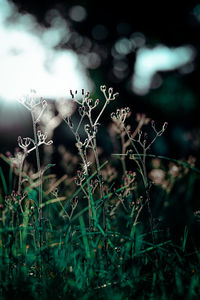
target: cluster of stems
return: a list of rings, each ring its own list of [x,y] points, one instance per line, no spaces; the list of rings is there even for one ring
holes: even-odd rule
[[[100,170],[100,165],[96,138],[99,125],[99,121],[108,104],[115,99],[118,93],[113,93],[112,87],[107,90],[106,86],[101,86],[100,89],[104,95],[105,101],[97,117],[94,119],[92,112],[99,104],[99,98],[94,101],[90,98],[90,93],[82,91],[82,99],[77,101],[76,97],[77,91],[74,92],[70,91],[72,98],[78,105],[78,111],[80,116],[80,120],[77,127],[75,129],[71,118],[64,118],[64,120],[70,128],[75,136],[77,148],[82,161],[82,168],[83,178],[79,182],[85,196],[88,200],[89,216],[89,226],[93,225],[97,221],[96,214],[96,209],[94,203],[93,195],[89,178],[89,167],[91,163],[88,158],[88,152],[92,150],[94,154],[95,160],[100,193],[101,200],[104,196],[102,176]],[[81,126],[86,119],[88,123],[83,127],[87,138],[82,141],[79,132]],[[104,231],[106,228],[105,211],[104,207],[104,203],[102,200],[103,223]],[[82,181],[87,180],[87,191],[83,186]],[[80,179],[80,174],[78,176]]]

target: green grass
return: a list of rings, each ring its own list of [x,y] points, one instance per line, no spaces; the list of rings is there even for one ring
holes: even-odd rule
[[[65,206],[59,206],[59,202],[52,201],[48,198],[44,201],[43,214],[44,218],[41,227],[37,220],[37,212],[31,212],[31,205],[37,202],[37,189],[35,193],[28,192],[32,199],[26,198],[23,205],[23,214],[20,210],[19,203],[14,203],[11,209],[6,207],[1,212],[2,221],[0,231],[0,253],[1,299],[21,299],[25,297],[32,299],[82,299],[92,299],[95,295],[97,299],[109,298],[114,299],[194,299],[200,295],[199,277],[200,263],[200,254],[198,249],[191,250],[187,247],[189,231],[186,226],[180,239],[175,243],[165,228],[161,226],[154,230],[155,244],[151,241],[151,232],[147,231],[148,223],[142,216],[136,225],[130,214],[124,212],[120,207],[114,219],[106,218],[106,230],[102,229],[101,213],[99,212],[93,226],[88,224],[88,205],[82,209],[78,209],[70,220],[63,220],[62,216],[63,208],[67,209],[67,200]],[[38,241],[41,232],[42,238],[42,245],[41,249]],[[105,196],[106,201],[113,199],[111,194]]]

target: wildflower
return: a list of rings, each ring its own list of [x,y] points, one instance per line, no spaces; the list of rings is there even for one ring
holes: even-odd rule
[[[113,89],[111,86],[108,90],[108,96],[106,95],[106,91],[107,89],[105,85],[101,85],[103,86],[100,86],[100,90],[102,91],[105,96],[107,100],[107,102],[111,101],[116,99],[116,97],[120,94],[118,93],[114,93],[113,95]]]
[[[113,121],[119,121],[120,123],[124,123],[126,119],[126,118],[130,116],[130,108],[128,107],[125,108],[117,109],[115,114],[113,111],[111,114],[111,119],[112,117]]]
[[[19,102],[23,105],[29,110],[31,111],[32,110],[37,106],[41,104],[42,104],[43,107],[45,107],[47,106],[47,102],[41,97],[37,96],[36,91],[32,89],[31,89],[29,94],[27,95],[25,95],[18,99]]]
[[[161,185],[163,182],[165,178],[165,172],[161,169],[153,169],[149,174],[149,178],[153,181],[155,185]]]
[[[37,132],[38,140],[38,146],[42,144],[49,145],[53,144],[53,142],[54,141],[50,140],[48,142],[46,141],[47,137],[47,136],[46,132],[44,135],[40,130]]]
[[[75,209],[78,203],[78,197],[77,196],[73,198],[70,202],[71,205],[73,209]]]
[[[29,137],[23,138],[22,139],[20,135],[18,138],[18,144],[20,148],[22,148],[26,153],[28,148],[28,147],[31,143],[31,139]]]
[[[18,99],[18,101],[32,113],[36,110],[38,110],[37,115],[38,116],[34,118],[34,123],[36,124],[40,119],[43,113],[47,106],[47,102],[41,97],[37,96],[36,91],[32,89],[31,89],[29,94],[27,95],[25,95]],[[40,109],[37,109],[38,108]]]

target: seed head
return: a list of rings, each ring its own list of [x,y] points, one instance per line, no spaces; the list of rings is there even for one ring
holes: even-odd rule
[[[106,91],[106,86],[105,85],[101,85],[100,88],[100,89],[102,92]]]

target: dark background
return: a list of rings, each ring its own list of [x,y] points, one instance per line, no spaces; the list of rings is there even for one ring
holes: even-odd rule
[[[133,113],[142,112],[146,113],[147,116],[157,121],[159,127],[166,120],[169,124],[167,131],[163,137],[156,143],[153,150],[157,153],[179,158],[183,157],[187,158],[191,154],[198,156],[200,139],[199,138],[199,81],[200,75],[199,58],[200,38],[199,40],[200,26],[200,22],[197,17],[197,1],[187,1],[187,5],[180,1],[161,1],[158,3],[154,1],[66,1],[45,0],[37,1],[15,0],[20,12],[28,12],[36,16],[39,23],[47,27],[49,26],[45,16],[49,9],[56,8],[69,23],[73,30],[83,37],[88,38],[91,42],[91,48],[100,53],[101,57],[101,64],[97,68],[89,69],[90,75],[96,86],[103,84],[114,87],[120,94],[118,101],[111,106],[109,113],[116,108],[129,105]],[[114,62],[112,54],[112,49],[115,42],[121,37],[125,37],[129,38],[135,32],[141,32],[145,37],[146,41],[146,45],[154,47],[159,44],[163,44],[169,47],[175,47],[187,45],[193,45],[197,52],[194,64],[194,70],[188,74],[180,74],[177,70],[162,73],[163,83],[158,89],[151,90],[146,96],[136,96],[130,88],[130,82],[133,71],[135,56],[135,52],[130,53],[125,57],[128,68],[126,73],[123,78],[118,78],[114,76],[112,71]],[[81,5],[87,10],[87,18],[82,22],[76,22],[70,19],[70,9],[76,5]],[[103,25],[106,30],[105,38],[95,38],[93,30],[97,24]],[[86,50],[76,46],[75,40],[69,40],[64,47],[72,49],[78,53],[81,53]],[[1,129],[3,152],[9,143],[8,138]],[[110,121],[108,114],[104,120],[104,124],[108,124]],[[98,90],[94,91],[94,97],[99,97]],[[18,132],[22,129],[18,123]],[[190,105],[190,103],[195,103],[195,105]]]

